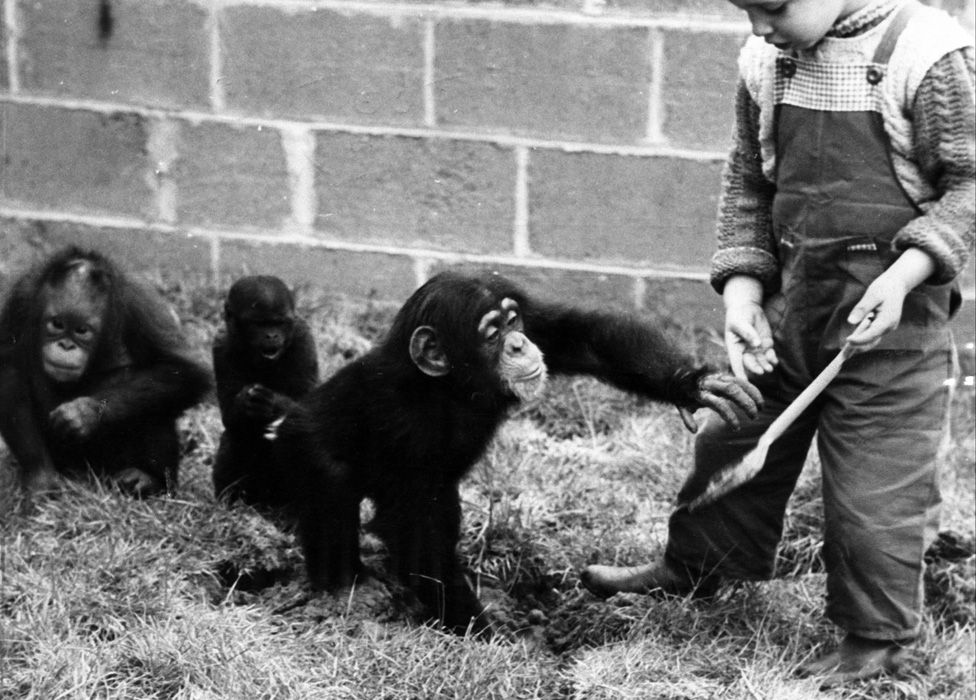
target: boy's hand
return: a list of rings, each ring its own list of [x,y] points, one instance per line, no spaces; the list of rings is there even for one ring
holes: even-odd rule
[[[900,322],[904,301],[907,291],[901,281],[892,279],[883,272],[867,289],[861,299],[848,316],[847,322],[854,326],[858,325],[870,314],[874,313],[874,319],[864,329],[855,329],[845,340],[860,350],[867,350],[877,344],[885,334],[897,328]]]
[[[869,285],[861,299],[852,310],[847,319],[848,323],[856,326],[869,314],[873,312],[876,316],[866,329],[853,332],[846,340],[861,350],[866,350],[875,345],[884,335],[898,327],[900,322],[905,298],[909,292],[933,274],[935,267],[933,259],[925,252],[917,248],[907,248],[891,266]]]
[[[771,329],[761,305],[755,302],[743,302],[728,306],[726,310],[725,329],[725,342],[731,369],[734,375],[743,380],[747,380],[747,372],[754,375],[761,375],[772,371],[778,361],[774,349]]]
[[[724,339],[731,369],[737,378],[748,381],[746,373],[760,375],[771,371],[778,361],[774,351],[771,329],[762,307],[763,287],[758,279],[745,275],[734,275],[727,280],[723,292],[723,298],[726,310]]]

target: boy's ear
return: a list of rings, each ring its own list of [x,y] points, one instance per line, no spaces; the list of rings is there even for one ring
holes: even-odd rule
[[[409,350],[411,359],[418,369],[428,376],[435,377],[446,376],[451,371],[450,363],[444,350],[440,343],[435,329],[429,326],[420,326],[413,331],[410,339]]]

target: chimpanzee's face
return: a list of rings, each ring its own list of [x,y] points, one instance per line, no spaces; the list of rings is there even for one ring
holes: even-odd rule
[[[409,354],[415,366],[423,373],[431,377],[445,377],[473,394],[485,393],[513,397],[524,400],[535,396],[543,386],[547,372],[541,351],[526,335],[519,303],[510,296],[492,289],[475,280],[437,277],[416,292],[401,311],[393,326],[414,327],[409,339]]]
[[[485,313],[479,321],[478,330],[481,353],[490,371],[494,372],[503,391],[522,400],[526,400],[535,396],[540,392],[546,380],[547,372],[543,356],[540,350],[525,334],[523,320],[518,303],[510,298],[503,298],[498,307]]]
[[[228,328],[236,338],[235,347],[247,354],[248,361],[257,366],[276,362],[284,353],[291,343],[296,321],[294,300],[291,292],[282,280],[269,276],[249,276],[237,280],[229,291],[225,306],[225,318]]]
[[[246,340],[247,347],[252,350],[253,358],[258,361],[273,362],[280,358],[289,345],[294,329],[294,319],[290,317],[273,317],[251,318],[245,321],[240,321]]]

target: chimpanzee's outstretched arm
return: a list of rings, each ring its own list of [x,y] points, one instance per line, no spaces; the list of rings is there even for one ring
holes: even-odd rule
[[[673,341],[656,328],[629,315],[588,311],[534,302],[526,312],[525,322],[528,335],[542,350],[548,369],[554,373],[591,375],[625,390],[634,392],[653,399],[677,402],[687,397],[681,387],[708,372],[708,368],[696,362]]]
[[[749,415],[755,415],[762,396],[751,385],[696,361],[660,330],[629,315],[590,311],[532,302],[523,311],[527,334],[542,350],[547,366],[552,373],[588,374],[622,389],[653,399],[672,403],[682,410],[682,417],[689,429],[697,429],[690,412],[704,405],[713,408],[730,424],[739,424],[733,405]]]

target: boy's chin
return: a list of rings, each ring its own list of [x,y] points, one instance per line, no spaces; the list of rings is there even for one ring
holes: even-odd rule
[[[801,51],[810,49],[817,45],[820,39],[812,41],[798,41],[776,42],[768,42],[780,51]]]

